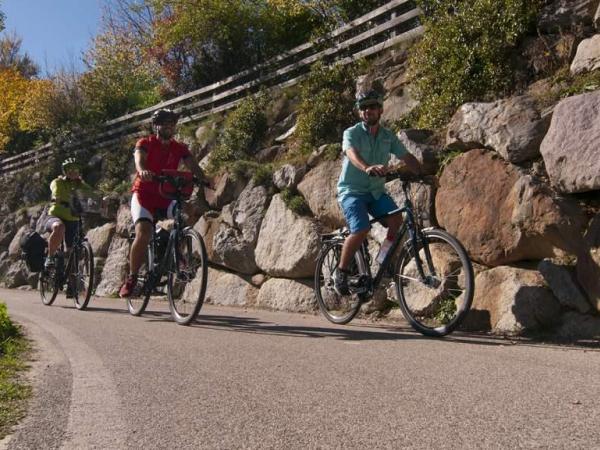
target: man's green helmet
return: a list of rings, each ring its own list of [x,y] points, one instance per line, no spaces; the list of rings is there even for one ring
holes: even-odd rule
[[[79,165],[74,157],[69,157],[63,161],[62,165],[61,165],[63,173],[67,173],[65,172],[70,168],[79,169]]]
[[[357,96],[356,103],[356,107],[360,109],[361,107],[365,107],[371,105],[377,105],[382,108],[383,104],[383,96],[377,91],[372,89],[363,93],[361,93]]]

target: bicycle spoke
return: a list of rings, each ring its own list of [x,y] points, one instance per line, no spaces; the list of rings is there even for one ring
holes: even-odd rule
[[[187,325],[194,320],[203,304],[207,281],[208,271],[206,251],[202,239],[198,233],[193,230],[187,229],[182,232],[176,251],[177,255],[173,254],[173,263],[168,276],[167,291],[172,317],[180,324]]]
[[[75,250],[77,253],[74,255],[75,259],[75,272],[71,274],[70,286],[71,292],[74,297],[75,306],[79,309],[85,309],[91,297],[94,283],[94,265],[92,249],[89,243],[85,242]]]
[[[327,319],[334,323],[348,323],[358,312],[362,303],[356,294],[342,296],[336,293],[334,286],[334,273],[337,268],[341,252],[342,243],[334,243],[325,249],[318,262],[315,274],[315,291],[319,307]],[[353,263],[350,270],[353,275],[357,275],[357,264]]]
[[[421,246],[418,252],[425,278],[419,277],[418,262],[412,254],[401,262],[398,275],[400,281],[396,287],[402,310],[407,319],[415,329],[424,334],[435,336],[441,336],[449,333],[461,323],[469,310],[473,294],[473,276],[471,264],[465,251],[455,239],[442,230],[427,230],[426,234],[431,258],[430,263],[425,262],[425,252]]]

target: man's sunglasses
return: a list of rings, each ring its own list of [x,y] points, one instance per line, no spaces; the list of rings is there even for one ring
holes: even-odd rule
[[[378,104],[369,104],[367,105],[361,105],[359,106],[359,110],[364,111],[368,109],[378,109],[382,107]]]

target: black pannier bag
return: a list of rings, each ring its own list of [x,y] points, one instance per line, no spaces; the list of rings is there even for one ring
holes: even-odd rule
[[[35,231],[30,231],[23,234],[20,240],[20,246],[22,254],[22,258],[31,272],[39,272],[43,270],[46,251],[47,242],[40,234]]]

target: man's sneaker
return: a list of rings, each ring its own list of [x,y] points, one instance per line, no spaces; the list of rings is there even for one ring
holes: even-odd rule
[[[122,298],[127,298],[132,296],[137,283],[137,275],[129,275],[119,291],[119,296]]]
[[[349,295],[350,293],[348,286],[348,273],[337,268],[334,273],[334,289],[338,295],[343,296]]]

